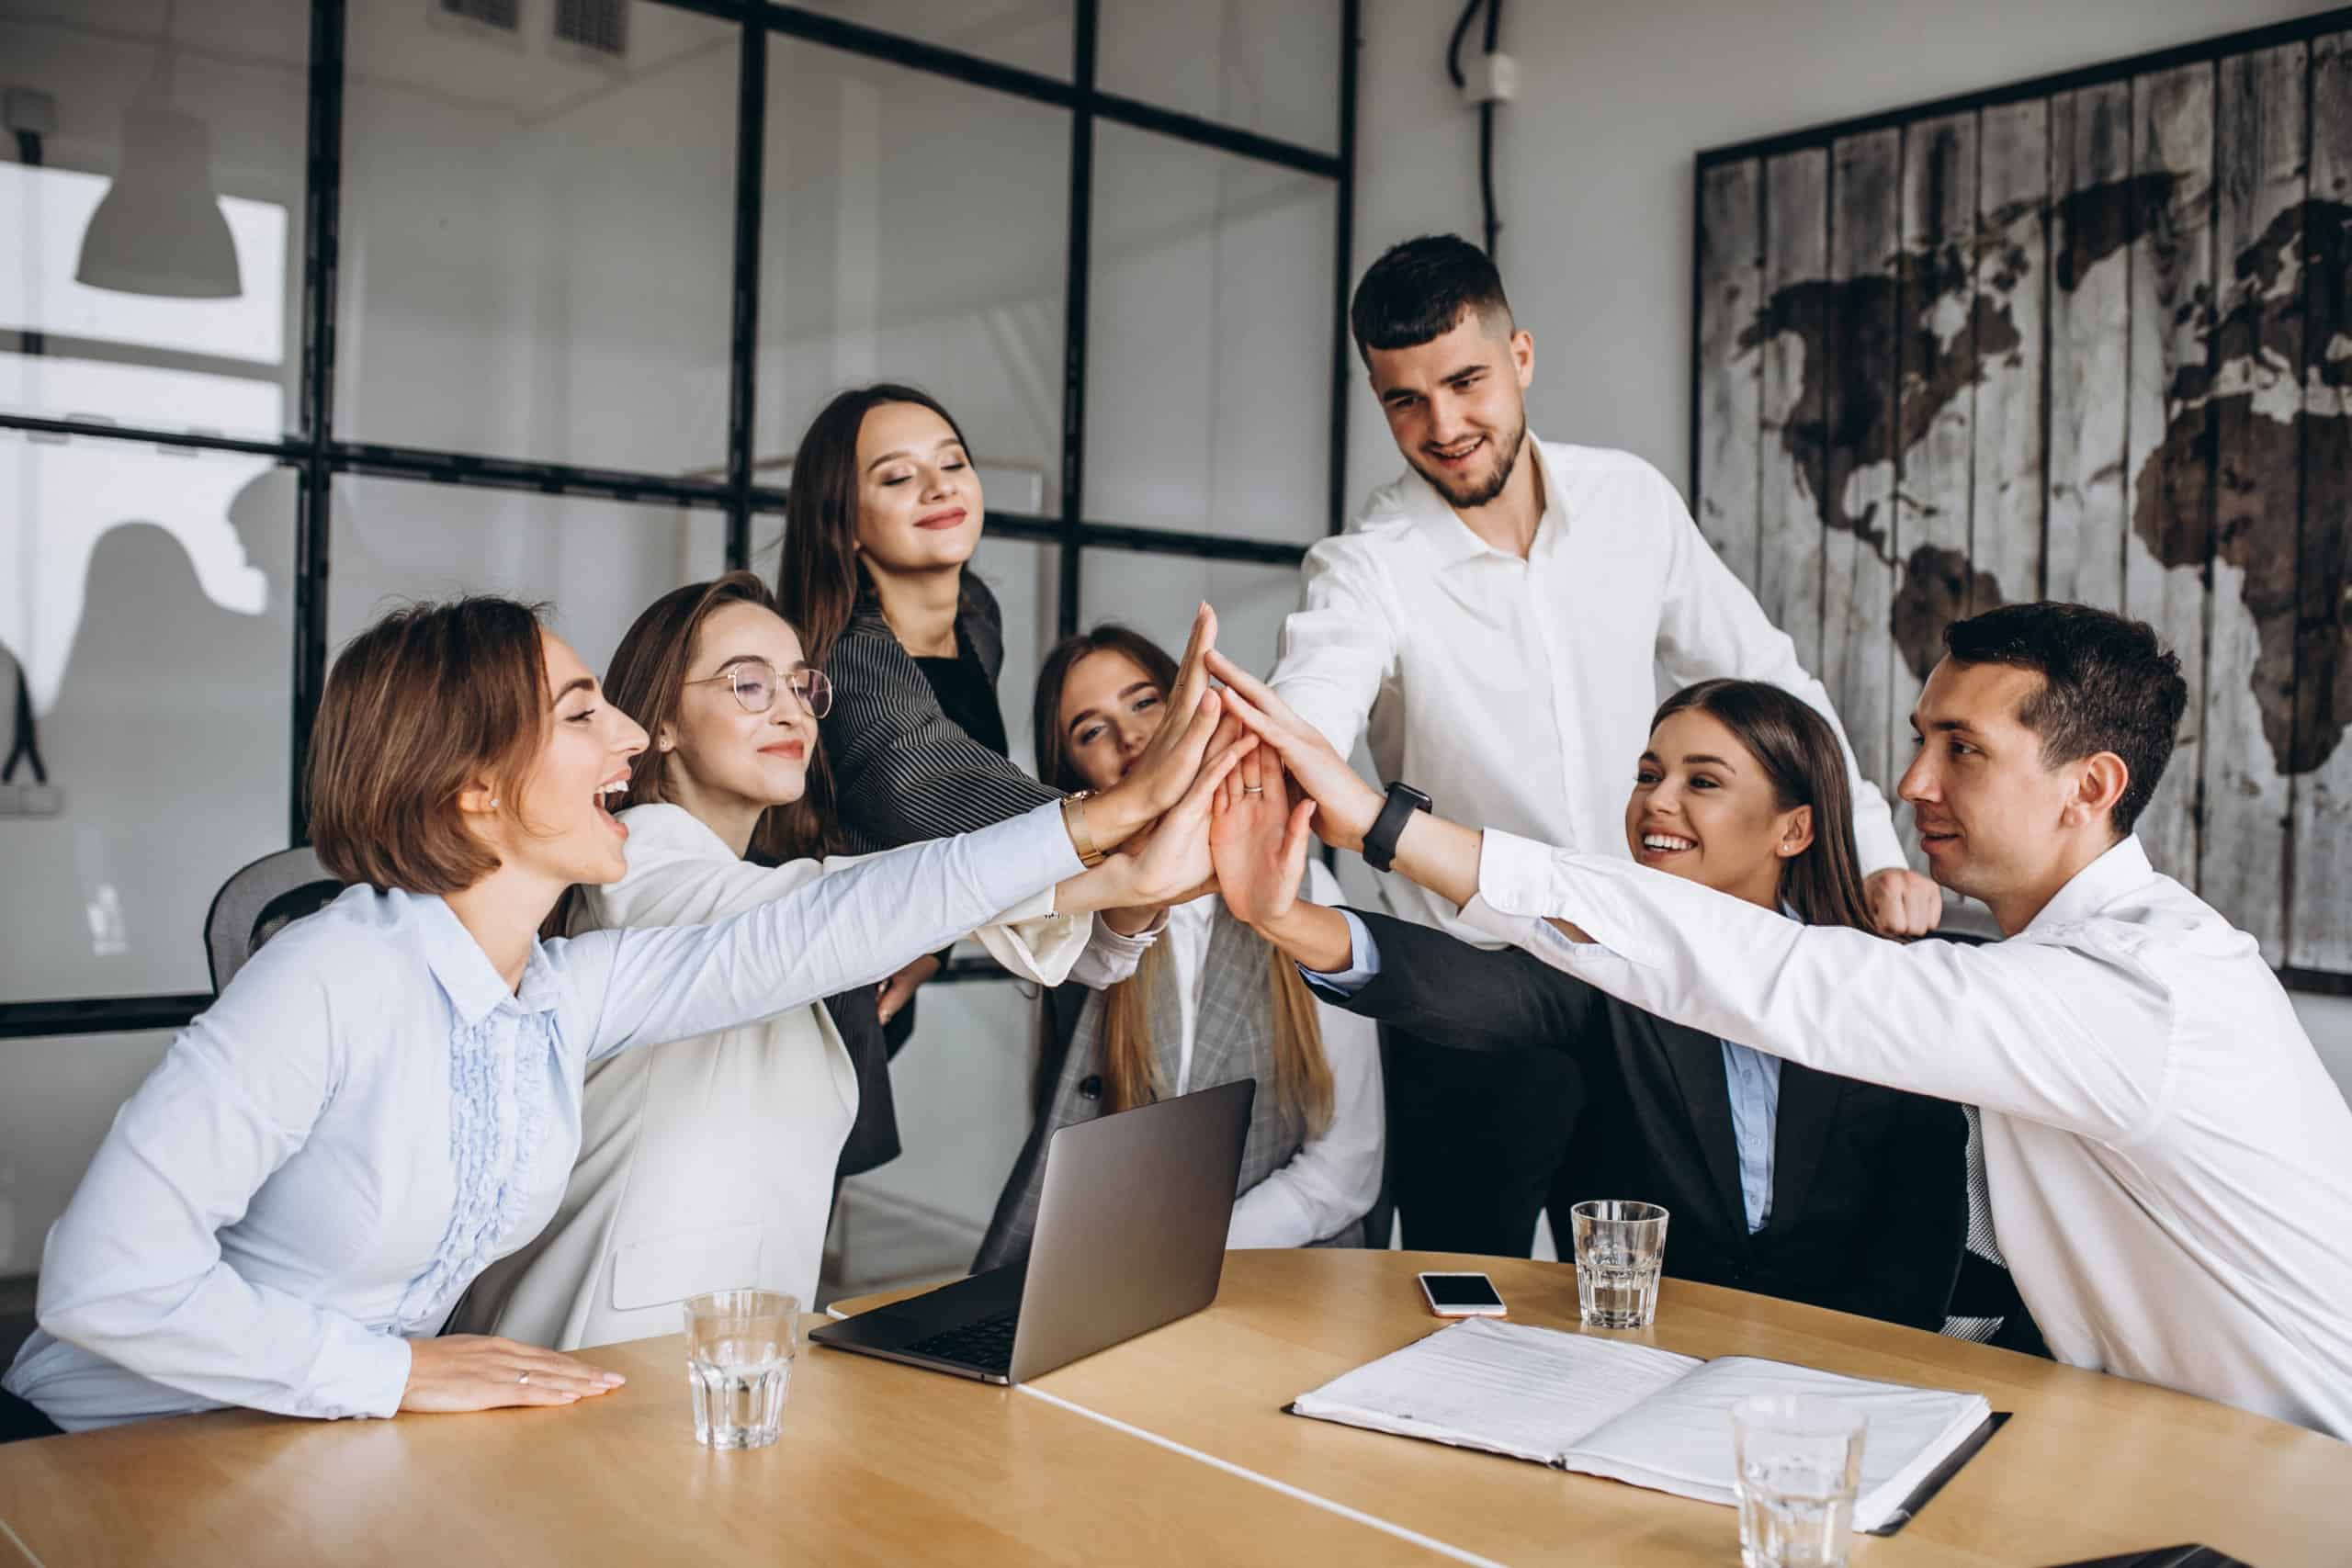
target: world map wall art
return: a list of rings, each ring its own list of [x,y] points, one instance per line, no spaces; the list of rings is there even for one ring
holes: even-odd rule
[[[2079,600],[2150,621],[2180,657],[2191,694],[2181,742],[2138,829],[2153,860],[2255,935],[2290,983],[2342,991],[2352,974],[2352,9],[2208,44],[1699,155],[1693,421],[1694,510],[1704,533],[1829,687],[1863,770],[1890,795],[1913,750],[1907,716],[1951,620],[2007,602]]]

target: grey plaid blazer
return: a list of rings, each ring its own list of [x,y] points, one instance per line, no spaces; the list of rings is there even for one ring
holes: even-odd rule
[[[1263,940],[1218,905],[1203,964],[1189,1089],[1197,1090],[1247,1078],[1259,1083],[1235,1195],[1245,1193],[1288,1162],[1305,1141],[1303,1125],[1281,1108],[1273,1091],[1272,1011],[1267,981],[1272,952]],[[1042,1191],[1047,1142],[1059,1128],[1092,1121],[1102,1113],[1102,1058],[1105,993],[1090,994],[1077,1023],[1054,1094],[1016,1161],[973,1267],[976,1272],[1024,1258],[1030,1247]],[[1172,1079],[1182,1032],[1173,966],[1152,954],[1134,983],[1149,985],[1148,1017],[1159,1077]],[[1360,1217],[1315,1246],[1361,1246],[1363,1227]]]

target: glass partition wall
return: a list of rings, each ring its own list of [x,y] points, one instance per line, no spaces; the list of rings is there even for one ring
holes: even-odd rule
[[[954,407],[972,438],[992,509],[981,559],[1011,621],[1003,699],[1023,730],[1035,657],[1060,634],[1114,615],[1173,637],[1194,594],[1222,589],[1249,622],[1282,614],[1287,566],[1338,518],[1356,4],[1350,0],[983,0],[836,10],[718,3],[261,0],[0,0],[0,74],[9,134],[0,160],[0,686],[15,752],[0,796],[0,1039],[170,1028],[209,999],[199,929],[213,892],[240,864],[305,836],[300,780],[309,724],[333,649],[385,603],[481,585],[554,601],[559,626],[598,667],[635,610],[666,588],[772,552],[797,434],[833,390],[873,378],[913,380]]]
[[[1024,767],[1035,669],[1058,635],[1116,617],[1173,642],[1199,596],[1222,604],[1236,654],[1264,666],[1305,546],[1340,520],[1357,0],[867,0],[853,8],[664,0],[0,0],[0,700],[11,742],[0,807],[0,1272],[24,1273],[115,1104],[210,995],[200,930],[214,892],[238,866],[306,837],[300,780],[311,721],[333,650],[389,602],[480,587],[554,602],[557,626],[599,670],[633,614],[664,589],[745,563],[772,576],[797,433],[834,390],[884,378],[926,386],[956,411],[971,437],[991,511],[977,564],[1007,612],[1003,707]],[[900,1092],[907,1142],[976,1172],[1008,1166],[1026,1121],[1027,999],[985,961],[968,959],[927,990],[918,1035],[979,1055],[940,1095]],[[910,1212],[939,1204],[945,1185],[906,1164],[865,1179]]]

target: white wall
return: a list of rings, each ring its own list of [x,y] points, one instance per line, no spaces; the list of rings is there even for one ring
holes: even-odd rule
[[[1633,449],[1688,491],[1693,157],[1697,151],[2087,65],[2310,13],[2318,6],[2283,0],[1987,0],[1962,7],[1917,0],[1611,0],[1600,4],[1522,4],[1507,8],[1501,44],[1520,63],[1520,99],[1498,112],[1496,175],[1501,266],[1519,321],[1535,335],[1538,364],[1529,399],[1531,429],[1549,438]],[[1359,272],[1387,246],[1419,233],[1449,230],[1479,240],[1476,113],[1459,103],[1442,69],[1455,0],[1367,0],[1361,78],[1354,260]],[[1376,408],[1359,382],[1350,405],[1350,493],[1392,478],[1401,464]],[[2352,1095],[2352,999],[2299,996],[2298,1006],[2337,1080]]]

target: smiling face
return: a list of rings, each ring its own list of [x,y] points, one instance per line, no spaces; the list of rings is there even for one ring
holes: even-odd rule
[[[707,821],[759,812],[802,797],[818,735],[817,720],[789,685],[793,677],[808,673],[802,645],[791,625],[757,603],[736,602],[721,604],[704,618],[697,632],[673,720],[663,725],[655,743],[662,755],[668,795]],[[770,705],[765,712],[750,711],[733,691],[740,669],[757,673],[762,664],[775,675]]]
[[[1814,840],[1811,807],[1781,807],[1776,787],[1757,758],[1724,723],[1698,708],[1684,708],[1668,715],[1657,727],[1639,762],[1625,817],[1628,847],[1639,862],[1770,908],[1779,908],[1781,867]]]
[[[865,413],[857,436],[858,504],[855,545],[870,566],[894,575],[959,567],[971,557],[979,538],[984,507],[980,485],[953,425],[936,412],[917,403],[882,403]]]
[[[1503,493],[1516,468],[1525,437],[1524,390],[1532,378],[1533,344],[1530,333],[1512,330],[1507,314],[1465,310],[1451,330],[1424,343],[1404,348],[1366,350],[1370,379],[1401,454],[1457,510],[1483,506]]]
[[[1091,790],[1106,789],[1123,778],[1159,728],[1166,713],[1165,694],[1155,679],[1128,655],[1114,649],[1103,649],[1085,655],[1071,666],[1061,687],[1059,721],[1069,761]]]
[[[541,637],[552,716],[547,737],[525,778],[514,812],[474,807],[487,825],[481,830],[504,866],[518,868],[555,886],[614,883],[625,875],[627,828],[611,814],[629,781],[629,759],[646,748],[646,734],[632,719],[605,700],[596,682],[567,642],[543,631]],[[466,792],[487,795],[488,785]]]
[[[1980,898],[2013,931],[2006,908],[2023,904],[2036,909],[2071,874],[2075,862],[2113,841],[2099,813],[2084,802],[2098,797],[2095,766],[2116,766],[2110,753],[2052,766],[2044,761],[2042,739],[2018,717],[2045,679],[2039,671],[1999,663],[1961,664],[1947,657],[1932,671],[1911,716],[1918,750],[1897,787],[1900,797],[1911,805],[1934,880],[1955,891]]]

